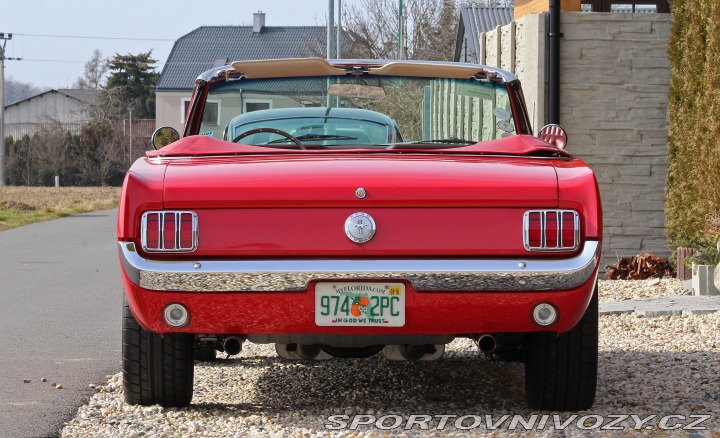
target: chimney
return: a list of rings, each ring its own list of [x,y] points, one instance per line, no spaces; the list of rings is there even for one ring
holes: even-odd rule
[[[261,33],[262,29],[265,25],[265,13],[264,13],[260,11],[253,13],[253,34],[257,34]]]

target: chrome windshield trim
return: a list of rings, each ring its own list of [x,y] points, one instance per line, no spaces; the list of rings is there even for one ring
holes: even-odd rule
[[[310,282],[317,280],[380,280],[409,281],[417,291],[531,291],[564,290],[578,287],[588,281],[594,273],[599,260],[601,246],[598,241],[586,241],[578,256],[566,259],[394,259],[370,260],[315,259],[311,260],[169,261],[156,261],[140,257],[133,242],[119,242],[120,256],[125,273],[134,284],[149,290],[195,292],[275,291],[305,291]]]

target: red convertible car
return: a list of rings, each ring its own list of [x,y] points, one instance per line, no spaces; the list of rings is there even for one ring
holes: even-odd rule
[[[125,179],[119,210],[118,242],[124,290],[123,361],[125,399],[129,404],[187,406],[192,400],[194,360],[213,360],[217,351],[238,355],[244,342],[275,343],[279,356],[289,359],[359,358],[380,353],[389,360],[431,360],[441,358],[446,344],[461,336],[473,339],[486,356],[524,362],[527,404],[538,409],[579,410],[592,406],[596,388],[598,319],[597,277],[602,235],[600,199],[594,174],[585,163],[564,150],[566,135],[560,126],[549,125],[534,137],[519,81],[506,71],[480,65],[412,61],[336,60],[312,58],[237,62],[202,74],[196,81],[182,136],[172,128],[160,128],[153,136],[154,149],[133,164]]]

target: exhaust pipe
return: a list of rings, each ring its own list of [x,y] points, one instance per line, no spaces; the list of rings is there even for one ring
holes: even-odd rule
[[[243,339],[234,336],[230,336],[225,338],[223,344],[223,350],[229,355],[236,355],[241,352],[242,348]]]
[[[312,360],[316,358],[321,352],[319,344],[298,344],[297,347],[296,352],[300,359],[307,360]]]
[[[484,334],[475,339],[474,339],[476,344],[481,351],[486,354],[489,355],[493,353],[497,347],[497,342],[494,336],[489,334]]]
[[[426,345],[402,345],[400,349],[401,356],[408,361],[416,361],[421,359],[426,353]],[[430,353],[434,353],[433,349]],[[430,345],[431,349],[434,346]]]

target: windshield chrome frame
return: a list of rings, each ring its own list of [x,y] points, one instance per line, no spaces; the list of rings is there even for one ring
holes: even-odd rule
[[[515,124],[515,133],[533,135],[532,127],[522,94],[520,82],[516,76],[510,72],[497,68],[480,64],[433,61],[423,61],[405,60],[401,62],[423,65],[438,65],[476,67],[480,70],[491,73],[492,78],[488,80],[501,82],[507,89],[512,111],[513,120]],[[209,70],[201,74],[196,80],[196,84],[189,108],[183,136],[196,135],[200,132],[200,126],[202,122],[202,113],[204,109],[204,105],[211,87],[215,83],[221,81],[230,81],[241,80],[243,76],[233,75],[229,72],[237,73],[231,64]],[[379,68],[390,63],[397,62],[392,60],[372,60],[364,59],[344,60],[331,59],[326,61],[334,67],[347,70],[349,76],[358,69]]]

